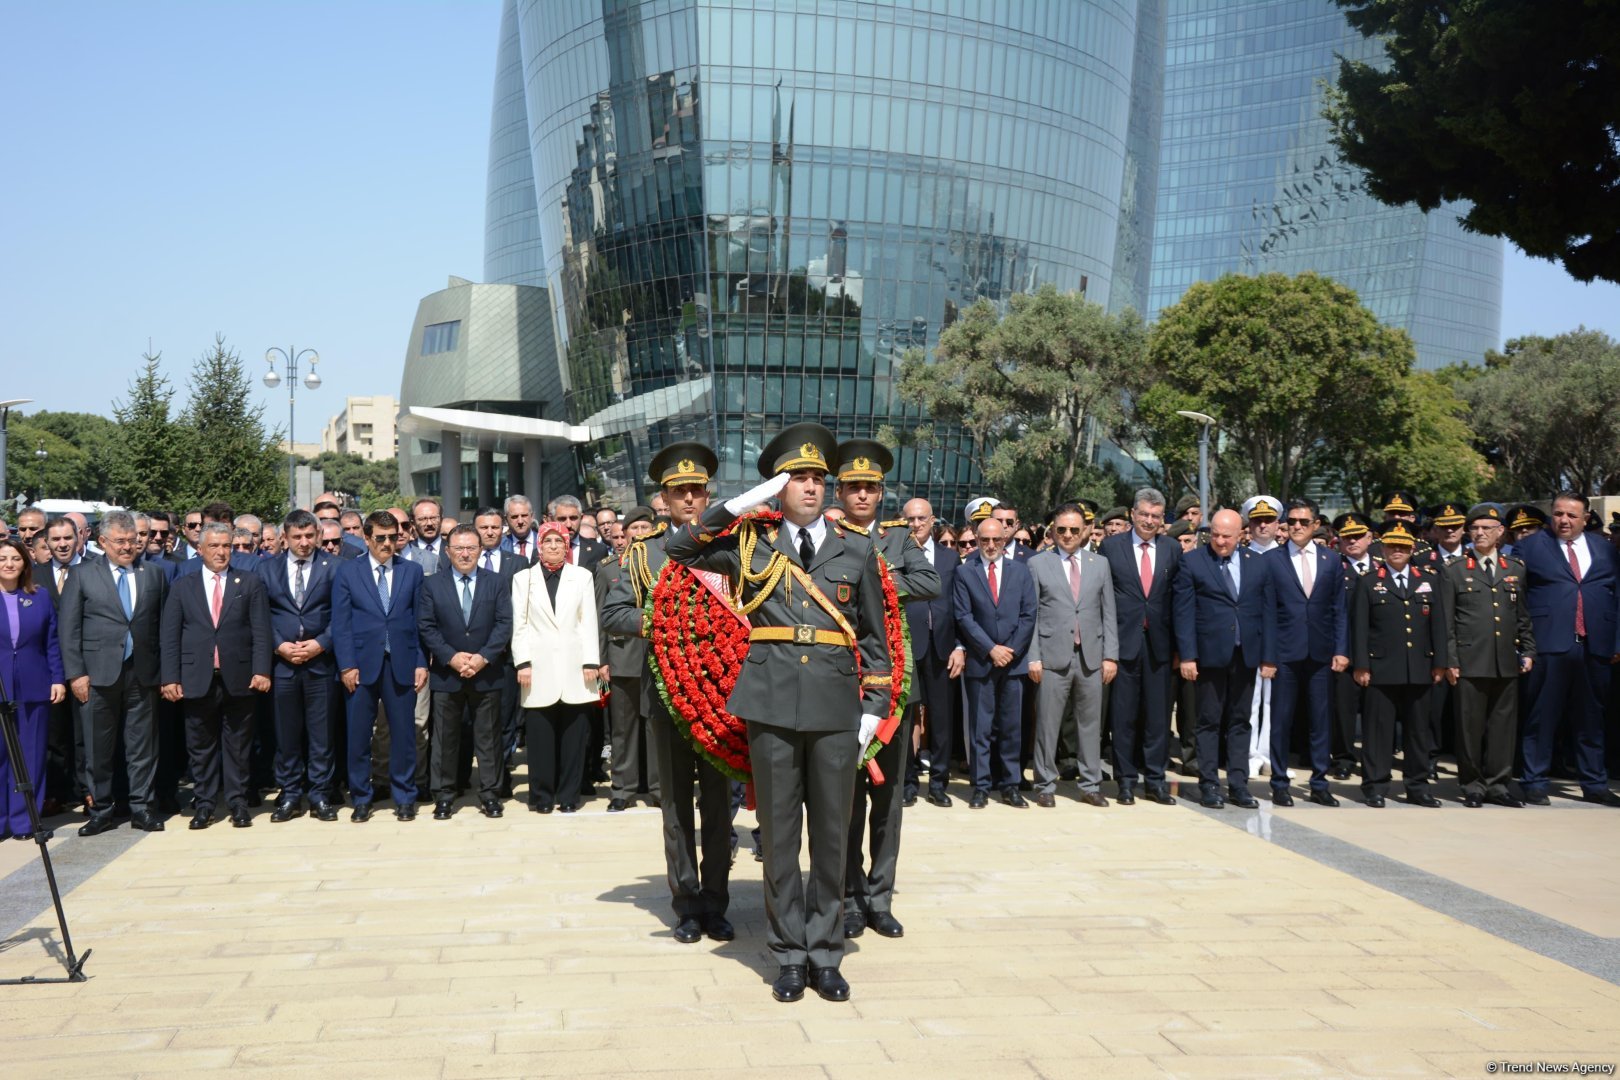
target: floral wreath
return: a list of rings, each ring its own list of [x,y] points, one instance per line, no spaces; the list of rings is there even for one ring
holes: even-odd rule
[[[749,627],[739,612],[699,580],[689,568],[668,559],[643,604],[649,622],[654,684],[676,726],[700,754],[726,776],[742,782],[752,779],[745,722],[725,709],[749,649]],[[909,692],[911,660],[909,635],[889,568],[880,555],[878,563],[884,599],[886,639],[896,677],[890,683],[890,718],[900,717]],[[716,536],[731,536],[745,522],[767,527],[777,527],[783,518],[779,512],[761,511],[742,516]],[[861,757],[861,764],[871,761],[898,726],[888,722],[879,728],[889,737],[874,738]]]

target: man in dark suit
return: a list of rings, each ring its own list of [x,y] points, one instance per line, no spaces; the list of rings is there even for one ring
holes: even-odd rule
[[[1271,785],[1274,805],[1293,806],[1288,777],[1292,725],[1302,694],[1309,725],[1310,801],[1327,807],[1339,804],[1328,788],[1327,775],[1331,762],[1332,673],[1349,668],[1347,615],[1342,564],[1337,554],[1313,542],[1317,507],[1307,499],[1293,499],[1285,510],[1284,519],[1288,542],[1263,554],[1264,617],[1260,677],[1273,680],[1271,724]]]
[[[372,816],[371,741],[380,703],[386,717],[389,734],[389,776],[396,817],[402,821],[415,820],[418,790],[416,785],[417,757],[414,717],[416,696],[428,683],[427,661],[420,643],[417,615],[418,596],[424,577],[419,565],[394,555],[401,531],[395,516],[385,510],[373,512],[363,522],[368,551],[364,558],[347,561],[339,568],[333,590],[332,642],[347,701],[348,772],[353,805],[352,820],[365,823]]]
[[[480,541],[479,569],[502,576],[509,591],[512,578],[531,565],[530,559],[517,555],[507,547],[504,529],[505,516],[499,508],[485,507],[476,511],[472,522]],[[521,716],[515,670],[511,664],[503,666],[501,699],[499,707],[502,757],[501,798],[511,798],[511,764],[516,748]],[[458,775],[462,781],[470,782],[471,756],[471,740],[463,740],[462,760],[458,767]],[[531,537],[526,546],[532,555],[537,550]]]
[[[1145,488],[1136,492],[1130,513],[1131,529],[1106,538],[1097,552],[1107,560],[1113,579],[1118,627],[1119,671],[1111,686],[1110,719],[1119,803],[1134,805],[1136,784],[1140,775],[1148,797],[1166,806],[1175,804],[1165,775],[1168,763],[1170,668],[1174,647],[1172,626],[1172,590],[1182,552],[1178,541],[1158,535],[1164,519],[1166,498],[1155,489]]]
[[[580,526],[583,519],[582,503],[575,496],[565,495],[553,499],[548,506],[549,519],[561,523],[569,530],[570,539],[567,561],[593,572],[596,566],[612,552],[606,544],[580,535]]]
[[[86,763],[94,805],[89,819],[79,833],[89,837],[115,828],[115,773],[126,768],[133,829],[162,831],[163,819],[152,804],[159,752],[156,701],[159,682],[160,619],[169,587],[166,575],[138,557],[139,544],[133,515],[119,510],[106,515],[102,523],[102,545],[107,557],[73,568],[59,597],[59,633],[64,671],[73,698],[79,703]],[[122,763],[116,755],[120,740],[125,748]]]
[[[1019,510],[1011,503],[1006,501],[996,501],[990,515],[1002,523],[1006,540],[1003,553],[1007,558],[1021,562],[1027,562],[1035,553],[1031,547],[1018,541],[1014,537],[1020,526]]]
[[[1548,530],[1530,533],[1513,548],[1525,566],[1528,605],[1538,657],[1525,682],[1527,709],[1522,734],[1524,800],[1533,805],[1547,805],[1552,761],[1562,721],[1567,719],[1574,733],[1576,773],[1584,801],[1620,807],[1620,797],[1608,789],[1604,723],[1613,662],[1620,659],[1616,636],[1616,602],[1620,565],[1613,547],[1596,535],[1583,532],[1589,502],[1583,494],[1562,491],[1554,501]]]
[[[502,551],[516,555],[525,566],[532,564],[539,557],[535,535],[532,504],[529,499],[521,495],[512,495],[505,500],[503,507],[507,532],[500,545]]]
[[[500,698],[513,624],[510,576],[478,567],[481,545],[476,527],[459,525],[451,534],[446,546],[452,569],[428,578],[422,586],[417,607],[417,624],[422,649],[429,659],[433,717],[432,768],[436,820],[450,819],[456,796],[464,715],[471,711],[473,737],[479,768],[481,813],[490,818],[503,816],[499,796],[501,783]]]
[[[903,512],[913,538],[941,580],[937,598],[906,601],[904,609],[911,637],[915,670],[907,709],[913,711],[928,743],[929,760],[928,801],[936,806],[949,807],[953,801],[946,792],[961,700],[959,679],[965,662],[965,652],[958,649],[954,613],[954,582],[961,561],[954,550],[936,542],[933,534],[934,512],[927,500],[914,499],[904,505]],[[920,776],[920,753],[909,755],[905,780],[907,801],[918,792]]]
[[[1242,517],[1232,509],[1221,509],[1212,518],[1208,542],[1183,556],[1173,587],[1175,627],[1182,679],[1195,685],[1197,754],[1201,805],[1219,809],[1227,801],[1250,810],[1258,805],[1249,789],[1248,759],[1252,701],[1262,642],[1262,556],[1237,545],[1243,530]],[[1226,791],[1223,799],[1218,770],[1223,741],[1227,768]]]
[[[167,701],[183,703],[187,745],[195,787],[192,829],[208,828],[223,790],[233,827],[251,826],[248,804],[255,695],[270,691],[273,648],[268,603],[260,577],[230,568],[232,528],[224,522],[210,522],[200,531],[198,569],[176,579],[163,612],[161,662],[162,694]]]
[[[1003,803],[1020,809],[1029,805],[1020,793],[1023,678],[1028,672],[1028,652],[1035,632],[1038,600],[1033,580],[1026,566],[1004,555],[1006,529],[1002,522],[992,517],[980,521],[976,529],[977,553],[962,564],[953,583],[954,616],[960,649],[964,650],[972,792],[968,807],[975,809],[986,807],[991,786],[999,788]]]
[[[270,819],[280,823],[301,815],[307,794],[313,815],[327,822],[337,818],[332,720],[336,673],[331,634],[332,588],[341,560],[317,549],[318,522],[307,510],[294,510],[282,523],[287,552],[265,560],[260,571],[266,590],[273,631],[274,665],[275,781],[281,792]]]

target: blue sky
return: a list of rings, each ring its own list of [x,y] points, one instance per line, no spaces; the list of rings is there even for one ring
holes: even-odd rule
[[[401,363],[417,301],[456,274],[477,280],[482,270],[483,189],[499,5],[495,0],[277,3],[11,3],[0,6],[0,37],[9,47],[0,74],[0,132],[8,167],[0,171],[0,314],[7,329],[0,397],[32,397],[38,407],[106,412],[126,388],[150,339],[182,395],[189,366],[219,331],[262,374],[264,350],[273,345],[318,348],[325,387],[299,393],[298,439],[311,442],[348,394],[397,393]],[[1583,324],[1620,336],[1620,286],[1580,286],[1555,266],[1509,253],[1504,303],[1503,336],[1557,332]],[[270,423],[286,423],[286,393],[260,390]]]

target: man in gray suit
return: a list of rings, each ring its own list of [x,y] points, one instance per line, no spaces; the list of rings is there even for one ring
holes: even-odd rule
[[[139,557],[141,553],[133,514],[114,510],[102,522],[103,559],[85,563],[67,578],[62,592],[59,627],[64,673],[75,699],[81,704],[86,763],[93,802],[90,818],[79,834],[90,837],[117,827],[114,815],[116,748],[122,732],[133,829],[162,832],[164,823],[151,804],[158,759],[156,704],[159,681],[160,617],[168,589],[167,575]]]
[[[1100,790],[1103,686],[1113,680],[1117,670],[1118,645],[1114,590],[1107,562],[1086,547],[1091,529],[1080,506],[1068,503],[1055,514],[1052,529],[1056,548],[1033,555],[1027,564],[1035,582],[1038,600],[1035,634],[1028,653],[1030,681],[1038,685],[1038,713],[1033,761],[1036,804],[1043,807],[1055,807],[1056,753],[1060,732],[1072,721],[1078,734],[1078,776],[1082,802],[1103,808],[1109,803]]]

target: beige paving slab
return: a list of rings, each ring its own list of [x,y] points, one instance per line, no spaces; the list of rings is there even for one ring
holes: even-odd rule
[[[1620,1060],[1620,989],[1182,807],[942,810],[924,805],[908,812],[896,910],[907,931],[899,941],[868,934],[852,944],[844,964],[854,1001],[772,1003],[758,867],[744,848],[731,884],[738,941],[684,946],[672,941],[656,814],[605,815],[599,801],[571,819],[514,813],[493,823],[463,809],[452,822],[258,822],[252,830],[168,831],[145,839],[68,896],[77,944],[94,948],[88,984],[0,991],[0,1054],[6,1079],[59,1075],[69,1051],[76,1071],[100,1077],[307,1077],[317,1070],[353,1077],[695,1076],[852,1077],[1481,1076],[1485,1061],[1515,1055]],[[0,953],[6,973],[53,973],[36,936]],[[1615,872],[1619,845],[1591,853],[1598,877]]]

